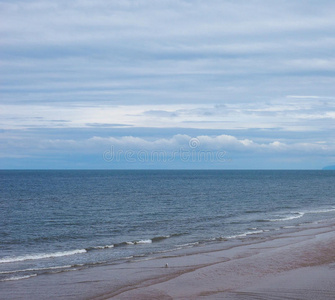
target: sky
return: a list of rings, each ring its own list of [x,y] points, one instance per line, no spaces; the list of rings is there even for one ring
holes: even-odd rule
[[[137,0],[54,1],[38,0],[0,0],[0,169],[320,169],[335,162],[335,1],[327,0],[247,0]]]

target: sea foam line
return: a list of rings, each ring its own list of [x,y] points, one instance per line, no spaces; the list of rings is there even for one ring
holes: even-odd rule
[[[323,213],[334,212],[335,210],[335,208],[331,208],[329,209],[325,209],[315,210],[305,212],[307,213],[312,213],[310,214],[316,213],[314,214],[319,213]]]
[[[268,221],[272,222],[283,221],[287,221],[301,218],[302,217],[306,214],[305,213],[299,212],[292,216],[292,215],[286,217],[274,219],[269,219]]]
[[[145,240],[135,241],[134,244],[151,244],[152,242],[152,240],[151,239],[147,239]]]
[[[241,234],[225,237],[228,239],[231,239],[245,237],[249,235],[258,234],[263,233],[265,231],[263,230],[257,230],[253,231],[249,231]]]
[[[150,239],[145,239],[147,240],[142,240],[136,241],[126,242],[118,244],[118,245],[122,246],[123,245],[130,245],[145,244],[151,244],[153,241]]]
[[[153,243],[160,242],[166,239],[177,236],[179,236],[182,234],[174,234],[170,235],[162,236],[157,236],[150,239],[146,239],[133,241],[128,241],[115,244],[114,243],[114,247],[117,247],[131,245],[152,244],[150,243]]]
[[[52,267],[36,268],[31,268],[19,270],[4,271],[0,272],[0,274],[8,274],[19,273],[35,271],[45,271],[50,270],[65,269],[72,268],[78,266],[83,266],[81,265],[66,265],[64,266],[56,266]]]
[[[24,261],[29,260],[35,260],[42,259],[59,257],[72,255],[84,253],[88,252],[84,249],[80,249],[78,250],[67,251],[61,252],[49,253],[37,254],[21,256],[13,257],[7,257],[0,259],[0,263],[8,263]]]
[[[37,276],[37,274],[30,274],[32,275],[19,276],[15,276],[1,280],[0,281],[14,281],[19,280],[26,279]]]
[[[277,221],[287,221],[300,218],[304,216],[306,214],[317,214],[322,213],[335,212],[335,208],[329,208],[327,209],[312,210],[301,212],[295,213],[295,215],[293,216],[291,215],[283,218],[273,219],[267,220],[272,222]]]
[[[69,251],[50,253],[36,254],[28,255],[13,257],[5,257],[0,259],[0,263],[8,263],[24,261],[29,260],[35,260],[42,259],[59,257],[72,255],[85,253],[89,251],[96,250],[101,250],[110,249],[116,247],[130,245],[139,245],[150,244],[154,242],[159,242],[165,239],[176,236],[180,236],[182,234],[171,234],[173,235],[159,236],[155,237],[151,239],[146,239],[134,241],[124,242],[117,244],[108,245],[102,246],[98,246],[75,250]]]
[[[93,247],[85,248],[86,251],[98,250],[111,249],[115,247],[113,244],[112,245],[98,246]]]

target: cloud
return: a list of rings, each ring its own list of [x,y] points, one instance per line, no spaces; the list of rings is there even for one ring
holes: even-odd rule
[[[9,103],[84,102],[98,102],[105,101],[116,104],[152,103],[191,103],[239,101],[257,97],[273,97],[285,94],[322,92],[326,95],[331,95],[333,91],[332,79],[335,69],[333,56],[335,44],[332,34],[335,25],[333,9],[334,5],[331,1],[319,1],[317,5],[310,1],[270,3],[266,1],[176,1],[93,1],[54,1],[50,2],[35,0],[30,2],[16,1],[0,3],[2,14],[0,62],[2,66],[2,101]],[[313,84],[316,77],[319,87]]]
[[[94,143],[105,145],[110,137],[118,146],[127,145],[173,149],[188,144],[184,135],[201,139],[204,147],[225,147],[240,153],[284,153],[288,155],[300,151],[308,154],[325,153],[332,148],[335,112],[334,100],[335,50],[335,2],[330,0],[314,1],[308,0],[271,2],[263,0],[238,1],[200,0],[147,0],[47,1],[39,0],[25,1],[0,1],[0,81],[0,126],[5,132],[0,131],[0,138],[8,153],[27,147],[27,153],[31,148],[28,137],[41,147],[38,151],[73,147],[79,154],[94,150]]]
[[[118,168],[164,168],[168,167],[183,168],[194,168],[198,167],[213,168],[295,168],[304,166],[308,168],[312,166],[320,168],[334,157],[335,142],[325,141],[320,139],[306,142],[306,138],[301,140],[291,139],[286,140],[260,137],[252,139],[225,134],[217,135],[197,135],[177,134],[163,138],[158,136],[154,137],[150,133],[145,136],[135,136],[131,135],[109,136],[107,131],[105,136],[85,136],[74,138],[73,134],[62,137],[51,133],[43,135],[32,132],[24,133],[5,131],[0,136],[1,143],[0,152],[0,160],[4,167],[13,160],[12,167],[17,165],[33,167],[30,162],[35,162],[37,167],[51,168],[56,167],[73,168],[78,166],[86,168],[107,168],[111,166]],[[54,160],[60,161],[57,166],[53,165]]]
[[[172,112],[164,110],[151,110],[143,112],[143,115],[151,116],[155,117],[172,118],[178,116],[178,112]]]
[[[65,106],[57,104],[39,105],[35,104],[27,105],[0,105],[1,126],[5,129],[26,129],[36,127],[56,128],[123,127],[192,128],[202,129],[243,130],[254,128],[273,129],[280,129],[285,139],[285,132],[292,131],[323,131],[333,127],[335,115],[335,106],[331,99],[320,97],[316,98],[300,98],[284,97],[274,100],[270,100],[265,102],[259,101],[240,103],[228,103],[224,105],[202,104],[168,104],[146,105],[142,104],[136,105],[114,105],[102,104],[78,105],[74,104]]]
[[[335,144],[330,145],[324,142],[320,141],[313,143],[300,142],[296,143],[287,143],[279,141],[272,141],[265,143],[258,142],[248,139],[240,139],[230,135],[222,135],[214,136],[202,135],[193,137],[185,134],[178,134],[168,138],[147,138],[132,136],[110,137],[102,137],[96,136],[86,139],[75,140],[71,139],[45,139],[31,143],[31,139],[21,140],[22,150],[29,147],[31,152],[43,150],[57,150],[63,152],[68,152],[74,150],[77,152],[97,152],[112,146],[115,150],[124,151],[132,150],[135,151],[152,151],[156,150],[169,152],[176,151],[181,149],[187,151],[227,151],[231,153],[238,152],[250,152],[258,154],[265,153],[292,153],[299,154],[303,152],[310,153],[317,151],[320,153],[330,153],[335,150]],[[14,144],[18,140],[13,140]],[[16,148],[20,148],[19,144]]]
[[[132,125],[126,124],[121,124],[105,123],[86,123],[85,125],[89,127],[104,128],[108,128],[117,127],[115,128],[124,127],[128,127]]]

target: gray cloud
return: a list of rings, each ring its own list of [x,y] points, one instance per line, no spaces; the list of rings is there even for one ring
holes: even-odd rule
[[[115,127],[117,128],[122,127],[120,128],[125,127],[131,127],[131,125],[127,124],[121,124],[105,123],[86,123],[85,125],[89,127],[102,128],[111,128]]]
[[[307,145],[316,145],[313,151],[325,153],[324,147],[333,145],[332,133],[335,115],[334,99],[335,73],[335,2],[328,0],[276,1],[254,0],[247,1],[189,0],[131,0],[25,1],[0,1],[0,82],[0,103],[1,127],[5,130],[0,136],[9,154],[16,145],[27,145],[24,136],[14,131],[22,129],[30,136],[34,127],[34,139],[59,141],[68,140],[76,144],[84,136],[87,141],[94,136],[106,138],[106,130],[112,131],[115,136],[122,136],[126,129],[129,136],[140,137],[143,132],[154,140],[187,132],[191,135],[200,131],[203,136],[221,135],[219,131],[237,138],[236,144],[245,149],[238,141],[253,140],[252,147],[278,149],[274,142],[278,141],[290,149],[303,149]]]
[[[163,110],[148,110],[150,111],[146,111],[142,114],[149,116],[160,117],[168,118],[172,118],[178,116],[178,111],[174,112],[167,111]]]
[[[283,93],[288,94],[303,91],[330,94],[334,83],[331,79],[335,73],[334,56],[335,39],[332,34],[335,28],[334,5],[331,1],[318,1],[318,5],[310,1],[291,2],[283,1],[272,3],[265,1],[161,1],[81,1],[56,1],[48,2],[35,0],[27,2],[19,1],[1,2],[2,19],[1,60],[5,84],[2,90],[3,101],[14,102],[27,101],[31,102],[62,101],[106,101],[121,103],[193,102],[211,101],[215,102],[244,100],[249,96],[273,97]],[[309,85],[309,81],[315,82],[318,77],[318,87]]]

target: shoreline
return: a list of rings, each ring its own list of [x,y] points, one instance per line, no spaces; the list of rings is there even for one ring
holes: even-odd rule
[[[107,299],[238,299],[331,299],[335,298],[335,251],[335,235],[333,222],[329,226],[303,230],[287,234],[283,234],[273,239],[239,246],[226,250],[205,253],[218,261],[210,264],[208,258],[203,259],[209,264],[199,265],[192,270],[187,271],[163,282],[157,282],[141,287],[128,287],[133,289],[114,295]],[[203,263],[201,254],[196,254],[193,258],[197,258]],[[315,288],[310,288],[313,284]]]
[[[296,299],[330,299],[335,297],[335,243],[335,219],[314,224],[303,225],[293,232],[281,233],[276,236],[245,240],[237,245],[224,249],[223,244],[208,245],[166,253],[151,259],[134,261],[117,265],[104,265],[73,271],[39,276],[17,281],[1,282],[0,287],[0,298],[7,299],[43,299],[47,298],[74,299],[226,299],[271,299],[272,295],[280,299],[285,299],[285,293]],[[324,298],[316,298],[316,290]]]

